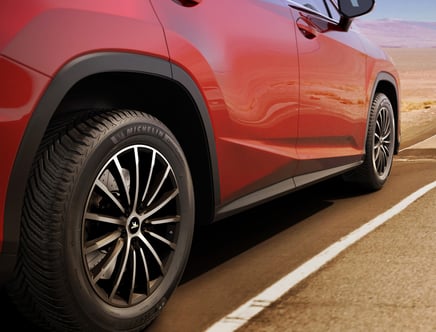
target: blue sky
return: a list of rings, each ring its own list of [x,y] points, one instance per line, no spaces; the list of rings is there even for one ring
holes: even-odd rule
[[[371,13],[361,18],[364,19],[373,19],[390,18],[417,21],[427,21],[436,22],[436,0],[415,0],[417,1],[409,0],[376,0],[376,7]]]

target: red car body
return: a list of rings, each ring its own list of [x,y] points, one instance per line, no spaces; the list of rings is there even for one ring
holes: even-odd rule
[[[164,123],[179,141],[188,162],[192,179],[197,223],[209,223],[322,179],[352,170],[362,164],[366,156],[370,110],[376,93],[384,93],[392,105],[395,135],[394,152],[398,151],[400,139],[399,79],[396,69],[386,54],[349,27],[351,19],[343,21],[338,13],[325,16],[310,8],[306,10],[298,1],[269,0],[174,1],[170,0],[84,1],[27,1],[25,6],[21,1],[2,1],[0,15],[0,152],[0,262],[2,279],[9,279],[14,268],[23,231],[21,223],[24,198],[32,167],[44,137],[54,120],[59,121],[78,110],[129,108],[149,113]]]

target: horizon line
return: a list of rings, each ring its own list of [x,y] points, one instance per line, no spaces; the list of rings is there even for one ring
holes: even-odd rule
[[[436,23],[436,20],[424,20],[420,19],[404,18],[390,18],[386,17],[382,18],[376,18],[364,17],[360,17],[355,20],[366,21],[380,21],[384,20],[393,21],[414,22],[419,23]]]

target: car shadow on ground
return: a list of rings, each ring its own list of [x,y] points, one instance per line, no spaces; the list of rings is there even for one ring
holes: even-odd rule
[[[341,180],[340,176],[288,194],[276,199],[219,221],[211,225],[196,229],[192,246],[190,257],[181,282],[182,284],[195,278],[287,229],[333,205],[335,200],[365,195],[369,193],[355,185]]]

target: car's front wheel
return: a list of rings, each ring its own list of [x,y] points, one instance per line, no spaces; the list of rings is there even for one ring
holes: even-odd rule
[[[11,294],[16,298],[21,309],[41,325],[51,330],[110,331],[141,331],[158,315],[180,280],[188,257],[192,239],[194,222],[194,200],[192,183],[188,165],[181,148],[167,127],[151,116],[136,111],[118,110],[90,115],[70,126],[55,126],[47,136],[36,160],[26,193],[17,275]]]
[[[387,180],[390,174],[393,162],[396,140],[395,118],[392,105],[388,97],[382,93],[378,93],[374,98],[370,109],[366,143],[366,151],[365,158],[362,165],[358,168],[350,173],[345,175],[345,179],[358,183],[364,188],[368,190],[377,190],[381,189]]]

